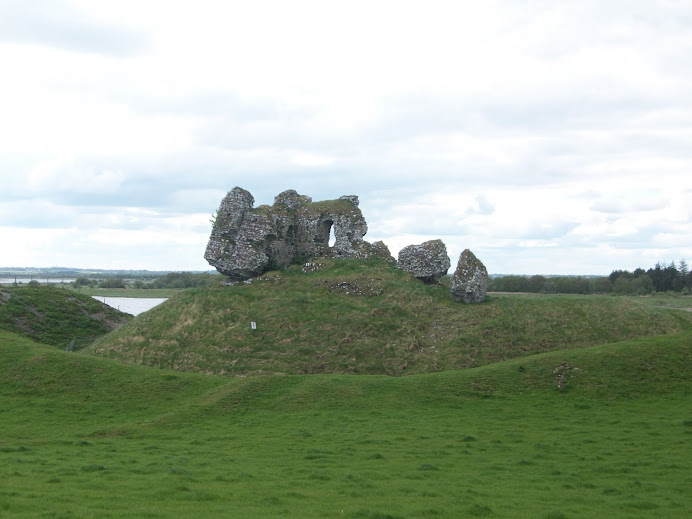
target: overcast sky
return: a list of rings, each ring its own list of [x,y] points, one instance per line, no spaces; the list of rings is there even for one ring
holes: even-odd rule
[[[356,193],[369,227],[367,241],[383,240],[395,256],[403,246],[441,237],[454,267],[461,251],[469,247],[492,273],[607,274],[618,268],[651,267],[658,261],[692,260],[692,7],[689,0],[381,1],[292,1],[0,0],[0,267],[50,266],[166,270],[209,270],[203,255],[211,228],[210,219],[226,192],[238,185],[252,192],[257,204],[271,204],[277,193],[291,188],[318,201]]]

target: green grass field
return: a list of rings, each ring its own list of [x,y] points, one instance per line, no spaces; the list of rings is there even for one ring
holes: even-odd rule
[[[0,330],[0,517],[140,518],[145,517],[457,518],[461,517],[552,518],[686,518],[692,513],[692,383],[688,366],[692,365],[692,331],[636,340],[532,355],[478,368],[403,377],[327,375],[230,378],[169,371],[56,350]]]
[[[266,274],[252,283],[178,291],[169,301],[109,332],[122,315],[85,295],[54,287],[2,288],[0,295],[0,518],[268,517],[386,519],[490,517],[501,518],[685,518],[692,515],[692,315],[686,298],[522,295],[490,295],[483,305],[453,303],[444,286],[427,286],[381,261],[326,262],[322,270],[305,273],[298,267]],[[95,343],[80,352],[62,352],[66,340],[80,333]]]

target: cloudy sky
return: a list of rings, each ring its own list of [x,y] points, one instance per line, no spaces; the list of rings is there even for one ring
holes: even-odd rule
[[[319,201],[356,193],[369,226],[368,241],[383,240],[395,256],[403,246],[441,237],[454,265],[463,248],[470,248],[493,273],[607,274],[615,268],[643,268],[692,256],[692,2],[671,0],[383,1],[299,1],[0,0],[0,267],[47,266],[165,270],[208,270],[203,254],[211,228],[210,217],[227,191],[238,185],[252,192],[257,204],[271,204],[277,193],[292,188]]]

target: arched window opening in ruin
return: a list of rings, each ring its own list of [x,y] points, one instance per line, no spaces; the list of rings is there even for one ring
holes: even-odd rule
[[[294,225],[289,225],[288,229],[286,233],[286,240],[288,244],[293,245],[295,244],[296,234],[296,229]]]
[[[333,220],[326,220],[322,222],[322,226],[323,242],[329,246],[329,247],[333,247],[335,243],[335,236],[333,230]]]

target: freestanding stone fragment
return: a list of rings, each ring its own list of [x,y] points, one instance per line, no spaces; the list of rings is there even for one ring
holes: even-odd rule
[[[386,244],[382,241],[377,241],[367,245],[369,245],[367,252],[368,252],[368,257],[383,259],[391,264],[396,265],[396,261],[391,254]]]
[[[399,252],[397,265],[398,267],[411,273],[417,278],[426,283],[433,283],[443,276],[446,275],[450,267],[450,262],[445,245],[440,239],[425,242],[419,245],[410,245],[404,248]]]
[[[236,186],[223,199],[218,210],[204,257],[211,265],[234,281],[240,281],[255,277],[270,269],[285,267],[293,263],[308,261],[317,257],[358,258],[380,257],[389,261],[394,261],[386,246],[380,242],[370,244],[362,239],[367,232],[367,224],[358,206],[358,197],[354,195],[344,196],[337,200],[317,202],[292,190],[285,191],[276,196],[273,206],[263,205],[253,209],[254,199],[249,192]],[[329,246],[330,236],[333,232],[334,244]]]
[[[468,248],[462,252],[458,261],[457,267],[451,279],[450,290],[453,299],[467,303],[479,303],[485,300],[487,292],[488,280],[489,280],[486,267],[483,264]]]

